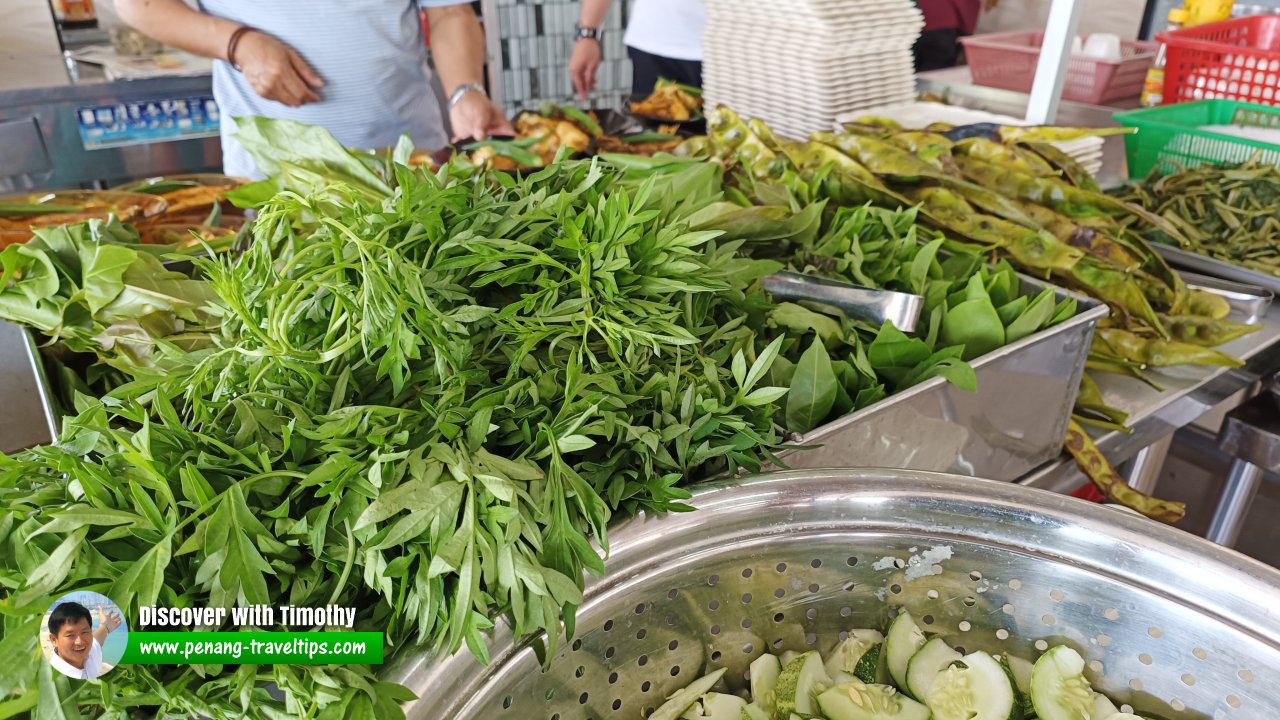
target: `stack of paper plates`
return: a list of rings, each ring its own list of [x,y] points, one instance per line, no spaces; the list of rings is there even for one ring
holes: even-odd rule
[[[919,129],[933,123],[947,123],[955,126],[982,123],[990,123],[1026,127],[1029,123],[1022,119],[956,106],[927,102],[907,102],[881,106],[838,115],[833,126],[838,130],[842,123],[851,122],[863,116],[875,116],[890,119],[909,129]],[[1086,137],[1052,144],[1072,158],[1089,172],[1096,176],[1102,168],[1104,139],[1100,137]]]
[[[910,0],[707,0],[708,22],[703,41],[704,101],[711,106],[724,104],[742,115],[764,120],[780,135],[802,139],[812,132],[829,130],[835,117],[870,107],[910,101],[915,93],[912,47],[923,27],[923,17]]]

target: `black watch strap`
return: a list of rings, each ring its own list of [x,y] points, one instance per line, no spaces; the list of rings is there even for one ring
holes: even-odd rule
[[[600,41],[602,36],[602,28],[585,27],[579,24],[575,24],[575,40],[588,39]]]

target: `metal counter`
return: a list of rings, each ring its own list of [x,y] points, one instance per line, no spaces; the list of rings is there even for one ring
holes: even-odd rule
[[[100,68],[66,59],[48,5],[44,0],[7,0],[0,4],[0,27],[4,37],[4,52],[0,54],[0,194],[27,189],[102,187],[145,176],[186,172],[217,171],[221,166],[220,144],[216,136],[145,142],[88,150],[81,134],[81,114],[96,108],[125,108],[132,104],[146,106],[211,97],[211,80],[208,75],[107,82]],[[104,31],[82,37],[83,42],[102,42],[107,38]]]

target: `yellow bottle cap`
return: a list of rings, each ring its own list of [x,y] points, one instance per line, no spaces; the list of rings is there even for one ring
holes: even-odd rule
[[[1171,9],[1168,15],[1168,20],[1173,23],[1182,24],[1186,22],[1189,16],[1186,10],[1179,8]]]

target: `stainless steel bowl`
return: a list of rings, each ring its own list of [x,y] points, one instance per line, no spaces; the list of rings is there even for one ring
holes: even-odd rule
[[[531,642],[514,643],[505,627],[491,641],[492,664],[483,668],[466,651],[434,662],[425,656],[401,663],[392,674],[420,695],[407,714],[419,719],[518,719],[643,718],[670,693],[714,668],[728,667],[731,685],[741,688],[748,663],[765,651],[827,649],[850,627],[884,627],[894,607],[907,607],[931,631],[966,649],[1006,652],[1032,659],[1048,645],[1071,644],[1086,657],[1090,679],[1119,703],[1172,720],[1276,720],[1280,713],[1280,573],[1232,551],[1128,513],[1020,486],[915,471],[837,471],[782,472],[701,491],[694,500],[698,512],[632,520],[613,529],[607,576],[590,581],[575,634],[542,671]]]

